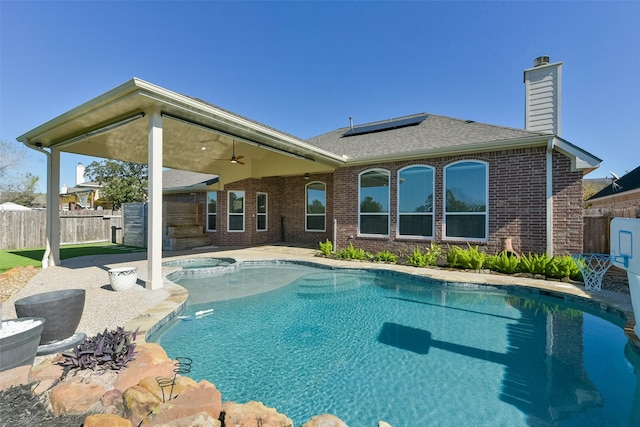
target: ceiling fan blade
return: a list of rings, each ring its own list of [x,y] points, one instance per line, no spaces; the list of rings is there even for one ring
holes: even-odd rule
[[[246,156],[240,155],[235,157],[236,160],[240,160],[244,158]]]
[[[236,157],[236,163],[240,165],[245,165],[245,163],[241,161],[239,161]],[[241,155],[240,157],[242,157]]]

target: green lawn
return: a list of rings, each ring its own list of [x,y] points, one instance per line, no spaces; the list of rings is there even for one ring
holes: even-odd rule
[[[86,244],[61,246],[60,251],[61,260],[80,256],[93,255],[126,253],[143,251],[146,249],[107,243],[97,243],[95,244]],[[45,251],[44,247],[34,249],[8,250],[0,251],[0,273],[17,266],[29,266],[40,267],[42,258]]]

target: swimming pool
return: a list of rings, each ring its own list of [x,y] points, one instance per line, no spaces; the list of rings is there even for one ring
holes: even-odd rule
[[[471,425],[546,426],[633,425],[640,417],[640,389],[638,369],[624,355],[630,353],[619,316],[552,297],[509,293],[503,289],[472,285],[446,283],[390,272],[331,270],[281,262],[276,265],[265,263],[246,263],[231,273],[203,279],[185,278],[177,281],[190,292],[185,320],[170,321],[148,340],[160,343],[171,357],[185,356],[193,359],[191,378],[211,380],[222,393],[223,399],[244,402],[257,399],[292,418],[297,427],[316,414],[333,413],[352,427],[377,425],[383,419],[395,427],[431,425],[448,426]],[[196,318],[195,312],[213,308],[213,314]]]

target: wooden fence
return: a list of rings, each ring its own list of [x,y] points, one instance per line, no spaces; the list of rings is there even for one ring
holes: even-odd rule
[[[606,209],[602,208],[594,209],[586,209],[584,215],[584,230],[583,253],[601,253],[608,254],[610,250],[610,223],[614,217],[633,218],[640,217],[639,209],[635,208],[615,209]]]
[[[113,212],[109,210],[93,211],[78,210],[80,211],[60,211],[60,232],[61,244],[86,243],[91,242],[112,241],[112,231],[117,231],[119,236],[122,222],[120,212]],[[31,248],[40,248],[45,246],[46,220],[46,210],[32,210],[30,211],[0,211],[0,250],[9,250]]]

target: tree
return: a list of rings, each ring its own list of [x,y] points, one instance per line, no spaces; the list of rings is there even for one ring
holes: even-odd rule
[[[85,174],[90,180],[95,181],[103,187],[100,190],[100,198],[111,201],[113,205],[113,209],[120,209],[123,204],[129,202],[142,202],[147,201],[148,187],[148,170],[146,165],[129,162],[125,162],[113,160],[106,160],[101,162],[94,161],[86,167]]]
[[[23,145],[16,142],[12,143],[4,141],[0,141],[0,202],[13,202],[29,207],[33,206],[36,198],[35,193],[36,186],[40,178],[30,173],[22,175],[16,173],[17,168],[23,161],[26,154],[26,149]]]

